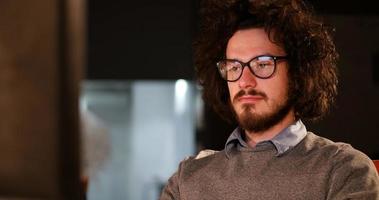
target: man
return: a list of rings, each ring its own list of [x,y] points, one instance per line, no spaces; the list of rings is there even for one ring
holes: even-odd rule
[[[379,199],[379,177],[373,164],[367,156],[347,144],[334,142],[307,131],[301,119],[315,120],[321,118],[328,110],[337,92],[336,64],[337,54],[327,28],[313,16],[302,0],[203,0],[203,21],[200,37],[196,44],[195,60],[198,77],[204,89],[203,96],[206,102],[211,104],[220,115],[229,120],[236,120],[240,126],[229,136],[224,150],[219,152],[207,151],[200,152],[196,157],[192,157],[181,162],[178,170],[169,180],[161,195],[161,200],[176,199],[195,200],[238,199]]]

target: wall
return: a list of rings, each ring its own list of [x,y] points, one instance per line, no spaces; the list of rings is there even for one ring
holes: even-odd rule
[[[195,153],[194,134],[195,130],[195,101],[193,84],[183,80],[178,81],[87,81],[84,87],[82,99],[82,108],[87,109],[101,120],[110,132],[104,134],[109,135],[107,140],[102,139],[103,142],[109,141],[109,150],[105,149],[101,152],[97,151],[91,153],[104,154],[108,156],[102,160],[103,166],[97,169],[90,179],[90,186],[88,196],[90,200],[115,199],[113,200],[131,199],[136,200],[157,199],[162,186],[177,168],[179,162],[186,157]],[[94,137],[93,132],[85,135],[85,141],[90,137]],[[97,143],[88,145],[96,145],[98,151],[104,146]],[[94,160],[94,164],[100,160]]]

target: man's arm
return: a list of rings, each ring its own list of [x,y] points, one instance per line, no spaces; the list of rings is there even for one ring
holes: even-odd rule
[[[176,172],[168,181],[164,188],[162,192],[159,200],[178,200],[180,199],[178,183],[178,172]]]
[[[185,163],[189,162],[210,156],[216,154],[218,151],[207,149],[199,152],[196,156],[192,156],[188,157],[181,162],[180,162],[178,170],[168,181],[161,194],[161,196],[159,200],[180,200],[180,192],[179,187],[180,181],[180,175],[185,164]]]

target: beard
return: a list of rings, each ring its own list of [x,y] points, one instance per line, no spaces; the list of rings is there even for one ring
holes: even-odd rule
[[[232,109],[241,128],[247,131],[252,132],[260,132],[265,131],[269,129],[283,120],[286,115],[288,114],[292,107],[292,104],[288,97],[282,102],[276,103],[270,107],[270,112],[261,114],[254,112],[256,104],[242,104],[242,111],[238,114],[234,106],[231,106],[234,108]],[[247,92],[241,91],[235,96],[237,97],[243,95],[246,93],[253,95],[261,95],[267,101],[267,97],[264,93],[255,91],[256,90],[252,90]]]

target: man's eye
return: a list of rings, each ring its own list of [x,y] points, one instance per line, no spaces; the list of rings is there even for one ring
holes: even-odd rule
[[[235,66],[231,66],[227,68],[229,69],[226,71],[232,72],[240,70],[239,69],[239,67]]]
[[[259,63],[258,66],[260,68],[265,68],[269,66],[269,63]]]
[[[256,65],[258,69],[265,69],[271,67],[273,64],[270,62],[259,62],[261,63],[257,63],[257,65]]]

